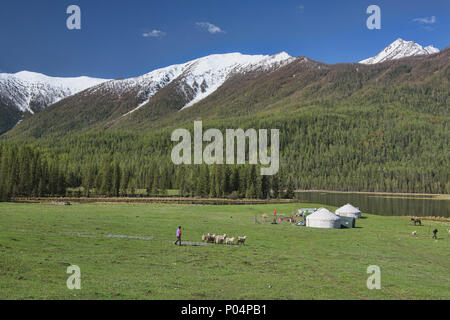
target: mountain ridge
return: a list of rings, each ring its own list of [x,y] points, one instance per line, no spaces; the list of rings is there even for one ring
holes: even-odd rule
[[[214,93],[232,77],[237,74],[271,72],[296,61],[303,63],[310,63],[315,60],[304,57],[293,57],[284,52],[272,55],[246,55],[239,53],[217,54],[195,59],[182,64],[178,64],[154,70],[141,76],[124,79],[111,80],[85,77],[71,78],[48,77],[42,74],[27,72],[21,72],[14,74],[0,74],[0,134],[15,128],[24,117],[28,118],[50,106],[62,105],[58,102],[67,100],[67,105],[76,100],[81,101],[82,106],[73,106],[83,110],[88,109],[91,97],[101,105],[101,97],[109,96],[106,103],[97,111],[105,115],[90,115],[92,119],[104,118],[107,127],[128,117],[147,105],[159,92],[163,93],[170,90],[161,91],[170,85],[172,97],[171,106],[177,105],[173,111],[180,111],[189,108],[207,98]],[[376,65],[380,63],[416,57],[421,59],[429,55],[440,51],[431,47],[423,47],[414,42],[398,39],[382,51],[385,55],[380,55],[361,61],[360,65]],[[164,107],[160,106],[160,113],[165,112]],[[53,126],[48,121],[46,125]],[[426,55],[421,54],[426,51]]]
[[[303,107],[318,105],[360,104],[360,106],[378,104],[384,99],[385,104],[399,104],[409,109],[413,108],[435,115],[444,114],[446,84],[445,76],[449,69],[448,59],[450,54],[450,47],[439,53],[425,57],[417,56],[371,65],[352,63],[330,65],[312,60],[306,57],[299,57],[284,65],[264,72],[256,70],[233,74],[217,90],[188,108],[183,108],[194,98],[192,93],[181,88],[186,88],[184,77],[175,78],[155,93],[149,101],[144,100],[136,87],[127,88],[120,97],[105,91],[105,87],[111,86],[115,82],[109,82],[60,101],[21,123],[7,134],[8,138],[17,136],[38,138],[53,135],[58,136],[92,130],[118,129],[123,130],[151,130],[173,125],[178,125],[198,119],[224,119],[235,117],[256,116],[261,113],[290,112]],[[421,104],[416,100],[409,102],[414,97],[420,97]],[[433,96],[425,95],[427,91],[434,92]]]

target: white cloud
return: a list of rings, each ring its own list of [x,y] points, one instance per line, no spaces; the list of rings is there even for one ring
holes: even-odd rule
[[[150,32],[146,32],[141,35],[144,37],[150,37],[154,38],[161,37],[165,36],[166,34],[165,32],[158,30],[153,30]]]
[[[215,25],[208,22],[197,22],[196,25],[201,28],[207,30],[210,34],[225,33],[227,33],[219,27]]]
[[[297,5],[297,9],[300,13],[304,13],[305,8],[303,4],[302,4],[298,6]]]
[[[421,24],[432,24],[436,23],[436,17],[434,16],[430,16],[432,17],[421,17],[413,19],[414,22],[417,22]]]

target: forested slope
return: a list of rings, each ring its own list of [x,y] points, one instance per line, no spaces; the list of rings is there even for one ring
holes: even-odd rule
[[[450,193],[449,109],[450,87],[449,48],[433,56],[408,58],[369,66],[357,64],[327,65],[304,58],[299,58],[284,67],[269,73],[250,73],[233,77],[211,96],[187,109],[179,111],[178,106],[184,103],[183,96],[170,86],[156,95],[149,103],[130,115],[122,117],[136,102],[126,96],[119,102],[98,95],[92,107],[86,96],[73,96],[26,120],[7,134],[3,140],[0,158],[0,181],[11,181],[3,190],[4,198],[14,195],[31,193],[20,175],[29,176],[24,168],[45,160],[45,165],[55,168],[41,171],[56,175],[51,181],[59,181],[65,188],[50,186],[36,190],[36,178],[28,185],[34,185],[34,194],[51,194],[82,186],[81,193],[93,192],[106,195],[136,194],[138,189],[145,189],[147,194],[163,194],[169,189],[178,189],[182,195],[251,197],[292,196],[292,189],[324,189],[350,191],[372,191]],[[203,120],[205,129],[211,127],[223,130],[230,128],[280,129],[281,167],[280,173],[273,177],[260,177],[255,166],[173,166],[169,155],[174,144],[170,140],[171,131],[180,127],[193,128],[193,120]],[[68,109],[79,111],[75,122],[73,112],[65,113]],[[24,145],[28,145],[33,151],[23,151]],[[39,160],[32,156],[34,151],[40,154]],[[105,109],[104,113],[96,116],[97,111]],[[23,154],[19,158],[12,154]]]

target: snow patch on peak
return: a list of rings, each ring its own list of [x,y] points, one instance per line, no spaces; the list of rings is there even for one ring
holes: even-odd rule
[[[26,71],[22,71],[12,75],[16,78],[24,82],[33,83],[37,83],[46,84],[57,87],[66,88],[70,89],[72,92],[76,93],[84,90],[95,85],[108,81],[110,79],[105,79],[93,78],[84,76],[76,77],[52,77],[39,73],[32,72]]]
[[[424,48],[424,50],[428,52],[430,54],[432,54],[440,52],[440,50],[431,45]]]
[[[183,83],[189,87],[187,89],[193,94],[191,99],[181,110],[185,109],[204,99],[213,93],[224,84],[228,78],[235,74],[241,74],[253,71],[267,71],[271,69],[280,67],[294,60],[294,58],[284,52],[274,55],[246,55],[239,53],[234,53],[219,55],[214,55],[196,60],[189,64],[184,76]]]
[[[273,56],[267,55],[247,55],[240,53],[214,54],[184,63],[155,70],[145,75],[135,78],[111,81],[100,86],[91,89],[90,91],[103,90],[107,90],[117,95],[121,95],[132,90],[136,90],[140,103],[137,107],[121,117],[126,116],[138,110],[147,104],[154,95],[169,84],[176,80],[178,81],[178,89],[184,93],[188,102],[182,109],[189,107],[205,98],[217,90],[228,78],[234,74],[261,70],[266,71],[287,64],[295,59],[286,53],[282,52]]]
[[[406,41],[400,38],[399,38],[384,49],[376,56],[359,62],[359,63],[364,64],[375,64],[387,61],[400,59],[402,58],[414,56],[427,55],[433,54],[439,52],[439,49],[432,46],[423,47],[419,44],[412,41]]]
[[[178,77],[184,72],[186,65],[184,64],[179,64],[155,70],[141,76],[125,79],[113,80],[91,88],[87,91],[90,95],[99,91],[105,91],[118,97],[130,92],[135,91],[137,96],[141,103],[133,110],[124,115],[124,116],[132,113],[148,103],[149,101],[157,92],[165,87]]]
[[[14,74],[0,73],[0,99],[6,103],[13,105],[23,112],[29,112],[33,114],[36,110],[39,110],[86,89],[109,80],[86,77],[69,78],[53,77],[38,73],[26,71],[22,71]]]

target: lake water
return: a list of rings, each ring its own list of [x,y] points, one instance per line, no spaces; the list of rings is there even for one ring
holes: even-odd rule
[[[371,194],[349,193],[313,192],[298,192],[297,197],[300,201],[305,202],[317,203],[339,207],[349,203],[359,208],[362,212],[379,215],[392,216],[431,216],[450,217],[450,200],[438,200],[432,199],[432,196],[420,196],[410,195],[406,196],[400,195],[381,195]]]

